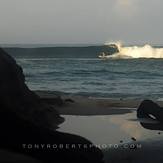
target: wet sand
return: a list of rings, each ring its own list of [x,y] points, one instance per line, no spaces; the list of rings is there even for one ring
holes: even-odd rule
[[[79,96],[63,95],[61,97],[63,101],[63,105],[60,106],[53,104],[53,100],[58,97],[55,93],[46,91],[36,91],[36,92],[41,98],[51,102],[51,104],[61,113],[59,114],[68,115],[103,115],[120,114],[124,114],[132,112],[134,110],[139,107],[140,104],[143,100],[121,99],[100,98],[95,98]],[[163,101],[155,101],[161,106],[163,106]],[[67,101],[65,100],[68,99],[70,99],[74,102]]]
[[[64,116],[65,122],[59,126],[61,128],[57,129],[62,132],[66,132],[79,135],[86,138],[92,142],[103,151],[105,163],[116,163],[120,162],[125,163],[142,163],[146,162],[153,163],[158,163],[162,162],[163,158],[162,154],[163,148],[163,137],[162,139],[163,132],[155,130],[149,130],[141,126],[139,119],[136,120],[136,113],[134,110],[132,113],[97,116],[70,116],[68,115]],[[149,123],[153,124],[150,121],[146,123]]]
[[[121,101],[115,100],[102,100],[92,99],[81,97],[72,97],[74,98],[70,98],[75,102],[64,102],[64,105],[60,107],[58,106],[54,107],[61,113],[59,114],[68,115],[88,115],[105,115],[120,114],[124,114],[132,112],[132,110],[136,110],[135,109],[127,106],[121,107],[120,104]]]
[[[150,130],[145,128],[141,125],[140,121],[136,116],[136,110],[140,104],[142,100],[116,99],[104,99],[90,98],[78,96],[62,95],[63,103],[60,107],[54,104],[54,106],[65,118],[65,122],[59,126],[59,131],[73,133],[80,135],[90,140],[95,144],[106,144],[110,143],[114,144],[118,144],[119,147],[117,149],[113,147],[111,148],[107,148],[102,150],[104,154],[105,163],[119,163],[117,162],[126,163],[142,163],[146,162],[151,163],[158,163],[163,162],[163,154],[162,156],[163,148],[163,144],[162,131],[154,130],[156,129]],[[44,92],[37,92],[42,98],[47,99],[51,101],[58,96]],[[141,145],[141,148],[124,148],[124,144],[130,144]],[[163,106],[163,101],[154,101],[161,106]],[[146,121],[146,123],[152,123],[147,121]],[[66,99],[72,99],[67,101]]]

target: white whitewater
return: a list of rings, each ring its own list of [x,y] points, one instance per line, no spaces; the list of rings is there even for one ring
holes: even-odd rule
[[[115,42],[117,43],[110,43],[106,45],[114,44],[118,47],[119,51],[119,53],[116,53],[110,56],[107,57],[109,58],[163,58],[163,48],[155,48],[147,44],[143,46],[137,46],[123,47],[121,43],[119,42]]]

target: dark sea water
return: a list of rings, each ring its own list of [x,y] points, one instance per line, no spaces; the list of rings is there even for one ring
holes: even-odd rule
[[[58,91],[78,95],[88,96],[95,97],[118,98],[147,98],[154,99],[163,98],[163,58],[161,53],[162,49],[161,47],[157,48],[151,47],[152,52],[145,49],[147,51],[140,51],[145,47],[136,47],[139,49],[134,49],[131,47],[122,50],[127,50],[127,54],[131,54],[132,58],[127,58],[119,57],[111,58],[104,60],[98,58],[99,53],[105,51],[109,52],[111,54],[117,52],[117,49],[107,46],[86,46],[84,47],[64,47],[20,48],[4,48],[8,53],[12,55],[23,68],[24,72],[26,76],[26,82],[31,89],[35,90],[39,90]],[[138,54],[142,55],[144,57],[137,57]],[[153,55],[157,55],[157,57],[153,57]]]

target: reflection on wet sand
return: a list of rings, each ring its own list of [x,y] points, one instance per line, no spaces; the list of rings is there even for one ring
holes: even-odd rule
[[[84,137],[90,140],[96,145],[103,145],[103,150],[102,148],[104,154],[105,162],[113,163],[117,162],[126,163],[142,163],[146,162],[151,163],[159,163],[163,161],[162,150],[163,152],[163,144],[162,131],[157,131],[163,129],[161,120],[157,118],[157,114],[152,112],[151,106],[155,106],[156,106],[158,110],[162,109],[157,105],[150,103],[150,113],[144,111],[148,110],[145,104],[145,109],[141,109],[144,107],[144,101],[138,109],[134,112],[121,115],[116,115],[94,116],[65,116],[66,122],[60,125],[59,131],[62,131],[71,133],[75,133]]]
[[[141,148],[126,148],[125,149],[123,145],[120,146],[123,148],[114,149],[113,147],[112,150],[105,150],[104,153],[106,162],[113,163],[113,162],[130,163],[142,163],[146,162],[151,163],[159,163],[163,162],[163,158],[162,154],[163,148],[163,140],[162,136],[163,124],[163,110],[160,106],[153,102],[149,100],[146,100],[142,102],[137,110],[137,122],[139,122],[141,126],[141,128],[140,129],[135,126],[125,127],[121,127],[127,132],[132,130],[127,130],[130,128],[134,129],[139,132],[139,137],[138,141],[134,142],[130,142],[130,145],[135,144],[139,144]],[[134,122],[132,119],[130,120]],[[128,125],[124,125],[122,126],[126,126]],[[160,130],[162,131],[157,131]],[[146,132],[141,132],[144,131]]]

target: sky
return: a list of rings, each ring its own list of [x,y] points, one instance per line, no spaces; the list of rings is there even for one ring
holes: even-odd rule
[[[163,0],[0,0],[0,44],[15,44],[19,43],[24,44],[101,44],[113,41],[121,41],[126,44],[158,44],[163,45],[163,35],[162,37],[163,23],[162,19],[163,13]]]

